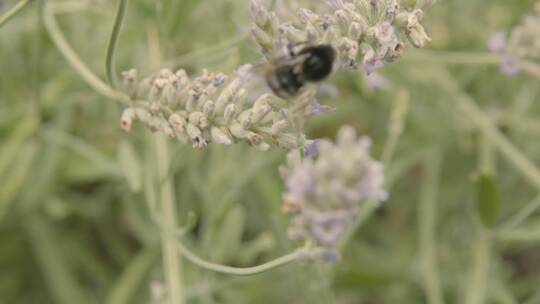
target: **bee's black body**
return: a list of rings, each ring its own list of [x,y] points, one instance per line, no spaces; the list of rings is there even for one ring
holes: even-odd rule
[[[300,51],[299,55],[307,55],[306,59],[302,62],[302,74],[307,81],[314,82],[320,81],[327,77],[332,71],[333,64],[335,59],[335,51],[332,46],[326,45],[320,45],[318,46],[313,46],[305,48]]]
[[[283,98],[286,98],[297,94],[307,82],[315,82],[320,81],[327,77],[331,72],[336,55],[332,46],[328,45],[319,45],[315,46],[309,46],[302,49],[296,54],[291,51],[291,58],[279,64],[267,74],[266,79],[269,86],[276,95]]]

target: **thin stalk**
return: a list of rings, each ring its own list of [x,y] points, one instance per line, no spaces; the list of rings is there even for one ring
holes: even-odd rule
[[[475,240],[474,255],[474,259],[465,297],[465,304],[480,304],[485,303],[486,293],[486,288],[490,263],[491,239],[482,228],[479,237]]]
[[[2,15],[0,17],[0,27],[1,27],[5,24],[12,18],[22,11],[26,6],[32,2],[32,0],[22,0]]]
[[[508,285],[510,284],[506,284],[499,279],[494,282],[493,293],[492,299],[497,301],[501,304],[518,304],[518,303],[515,297],[512,293]]]
[[[436,240],[437,202],[441,162],[441,154],[437,151],[432,151],[425,161],[426,171],[423,180],[418,209],[419,224],[420,258],[422,267],[422,271],[427,299],[427,303],[434,304],[440,304],[444,303],[437,264],[437,256],[435,240]]]
[[[479,161],[478,168],[479,173],[484,175],[493,176],[496,174],[495,169],[495,163],[496,163],[494,150],[491,141],[484,134],[480,139],[478,157]]]
[[[483,132],[487,139],[492,142],[495,147],[502,153],[500,154],[515,167],[533,187],[540,191],[540,171],[536,165],[531,161],[520,151],[516,147],[509,139],[502,134],[494,124],[488,115],[479,108],[471,97],[460,89],[450,75],[446,75],[440,83],[444,87],[451,93],[456,96],[456,101],[459,108],[479,130]]]
[[[470,96],[460,89],[454,79],[446,72],[439,83],[455,96],[459,108],[470,120],[474,124],[482,131],[486,139],[492,143],[500,152],[503,157],[514,166],[533,187],[540,191],[540,171],[536,165],[530,160],[506,137],[502,134],[494,124],[488,115],[481,110]],[[507,230],[515,227],[523,222],[537,210],[540,209],[540,196],[527,205],[517,214],[508,221],[507,224],[503,224],[503,230]]]
[[[387,141],[384,148],[382,156],[382,162],[387,166],[389,165],[396,149],[399,138],[403,132],[404,124],[405,119],[408,113],[409,105],[409,93],[405,90],[400,90],[397,96],[391,112],[390,117],[388,129],[388,134]]]
[[[497,234],[511,230],[515,228],[520,225],[535,212],[540,209],[540,195],[533,200],[524,207],[517,213],[511,217],[505,222],[495,231]]]
[[[177,227],[177,212],[175,202],[175,196],[172,178],[166,178],[170,164],[170,159],[168,143],[166,138],[162,135],[156,135],[155,144],[157,167],[156,165],[157,173],[156,177],[158,181],[165,181],[159,185],[159,189],[158,193],[161,204],[161,222],[168,227]],[[182,262],[180,256],[182,252],[177,250],[175,240],[171,239],[165,232],[161,232],[161,237],[165,277],[170,297],[170,303],[180,304],[184,303],[184,295],[182,275]]]
[[[503,231],[497,234],[496,236],[496,240],[511,243],[518,243],[529,244],[533,243],[540,242],[540,227],[531,227],[527,226],[527,227],[517,229],[513,229],[509,231]]]
[[[524,302],[523,304],[540,304],[540,291],[537,291],[537,292]]]
[[[176,243],[178,249],[187,260],[200,267],[212,271],[232,275],[245,276],[258,274],[284,265],[295,261],[305,256],[307,249],[305,248],[300,248],[288,254],[273,260],[257,266],[249,267],[233,267],[219,264],[208,261],[198,256],[187,248],[183,243],[177,240]]]
[[[56,8],[54,4],[47,1],[44,6],[44,25],[56,47],[80,76],[96,91],[106,97],[124,104],[131,104],[128,96],[111,88],[92,72],[83,62],[72,48],[61,31],[55,18],[55,12]]]
[[[107,77],[110,84],[114,89],[116,86],[117,80],[115,72],[114,56],[117,42],[122,23],[124,18],[128,0],[120,0],[118,4],[118,8],[108,44],[106,56],[106,67]]]
[[[153,266],[157,256],[158,250],[156,250],[155,246],[149,246],[149,247],[142,249],[130,262],[111,289],[105,300],[105,304],[114,304],[131,303],[132,300]]]
[[[87,294],[78,280],[74,270],[69,263],[66,262],[66,254],[61,245],[62,243],[57,239],[57,235],[49,224],[49,221],[37,215],[31,215],[26,222],[26,227],[29,241],[34,254],[38,269],[38,275],[41,275],[43,280],[55,303],[64,304],[71,304],[75,303],[80,304],[90,303],[90,294]]]

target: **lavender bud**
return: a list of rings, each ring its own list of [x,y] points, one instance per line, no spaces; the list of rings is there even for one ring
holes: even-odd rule
[[[133,98],[136,96],[137,89],[136,85],[137,81],[137,71],[134,69],[130,69],[130,70],[122,72],[121,74],[123,79],[123,85],[124,89],[129,96]]]
[[[209,100],[204,104],[203,109],[203,111],[204,115],[208,117],[212,117],[214,113],[215,105],[215,104],[213,101]]]
[[[131,131],[132,127],[133,120],[136,118],[136,114],[134,109],[132,108],[127,108],[122,112],[121,119],[121,127],[124,131],[129,132]]]
[[[503,73],[508,76],[514,76],[518,74],[520,70],[519,61],[514,57],[510,55],[506,55],[503,59],[500,64],[500,68]]]
[[[251,1],[250,6],[250,12],[253,19],[256,25],[261,28],[265,28],[266,26],[269,21],[269,14],[265,6],[263,5],[258,1]]]
[[[230,124],[234,119],[236,115],[236,105],[234,104],[229,104],[225,109],[224,113],[224,117],[226,124]]]
[[[272,124],[271,131],[272,134],[277,134],[282,132],[287,129],[289,125],[287,121],[285,120],[280,120]]]
[[[505,51],[507,43],[506,39],[506,35],[504,32],[500,31],[492,34],[487,44],[487,47],[490,52],[497,53],[502,53]]]
[[[387,193],[383,190],[384,180],[383,167],[379,162],[372,160],[369,154],[370,142],[369,138],[357,138],[355,130],[351,127],[344,126],[339,130],[337,137],[337,145],[327,140],[317,140],[316,144],[318,153],[309,153],[302,160],[298,151],[292,151],[288,154],[286,167],[279,168],[286,185],[283,209],[291,215],[291,222],[288,231],[295,232],[296,236],[322,246],[321,251],[314,258],[332,262],[339,260],[338,244],[352,227],[357,219],[358,206],[367,203],[375,204],[387,199]],[[309,145],[314,143],[307,140],[306,151]]]
[[[178,114],[174,113],[169,116],[169,122],[177,132],[182,132],[187,123],[187,121],[182,117]]]
[[[215,143],[226,145],[230,145],[232,144],[232,140],[224,131],[219,128],[215,127],[212,127],[211,131],[211,135]]]

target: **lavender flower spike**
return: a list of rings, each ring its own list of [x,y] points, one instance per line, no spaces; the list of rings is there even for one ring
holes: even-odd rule
[[[283,194],[284,200],[283,210],[291,215],[291,223],[289,227],[289,235],[292,239],[309,241],[321,247],[322,251],[317,257],[325,261],[335,261],[339,260],[338,244],[355,222],[359,206],[366,203],[377,204],[387,199],[388,195],[384,189],[384,173],[382,164],[372,159],[369,154],[370,146],[370,140],[366,137],[358,138],[355,131],[352,127],[346,126],[340,129],[337,138],[337,143],[333,143],[327,140],[317,140],[317,146],[318,154],[301,158],[299,151],[294,150],[289,153],[287,165],[279,168],[287,186],[287,191]]]

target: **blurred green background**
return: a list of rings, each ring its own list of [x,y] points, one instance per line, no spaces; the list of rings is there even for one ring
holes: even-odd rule
[[[211,273],[185,261],[184,274],[188,303],[442,303],[507,303],[540,304],[540,214],[532,215],[518,227],[490,236],[504,222],[536,198],[540,185],[523,177],[540,163],[540,112],[539,82],[524,75],[511,78],[503,76],[484,45],[492,32],[517,25],[523,15],[531,12],[535,1],[483,0],[442,0],[426,10],[424,24],[433,41],[425,50],[407,49],[405,57],[381,70],[395,89],[382,92],[369,91],[359,73],[339,73],[330,80],[340,91],[339,97],[322,100],[338,109],[336,113],[309,121],[308,137],[333,137],[339,126],[347,123],[373,138],[375,158],[380,157],[387,138],[390,119],[398,93],[410,96],[409,110],[393,161],[387,168],[389,200],[367,219],[344,250],[342,261],[334,265],[298,262],[254,276],[237,277]],[[142,188],[151,158],[146,144],[151,132],[139,126],[128,135],[119,129],[121,107],[92,90],[62,57],[43,26],[43,1],[36,1],[0,29],[0,303],[148,303],[158,295],[163,282],[159,229],[149,214]],[[185,223],[191,210],[197,215],[197,227],[184,239],[191,248],[209,260],[235,266],[255,265],[291,251],[297,244],[286,239],[287,216],[280,212],[282,185],[277,169],[286,152],[275,148],[263,153],[243,144],[227,147],[211,145],[204,152],[175,142],[171,168],[181,223]],[[260,60],[257,48],[249,36],[248,0],[131,0],[118,44],[117,69],[137,68],[144,75],[163,67],[183,68],[195,75],[205,69],[230,72],[240,64]],[[117,1],[69,1],[66,11],[58,16],[59,24],[74,49],[95,73],[105,80],[105,52]],[[486,143],[490,129],[477,126],[486,119],[533,163],[521,168],[495,145]],[[484,183],[478,178],[479,158],[487,149],[495,175]],[[484,114],[477,121],[458,108],[462,99],[478,104]],[[493,229],[482,224],[479,217],[495,222]],[[5,0],[1,13],[18,1]]]

